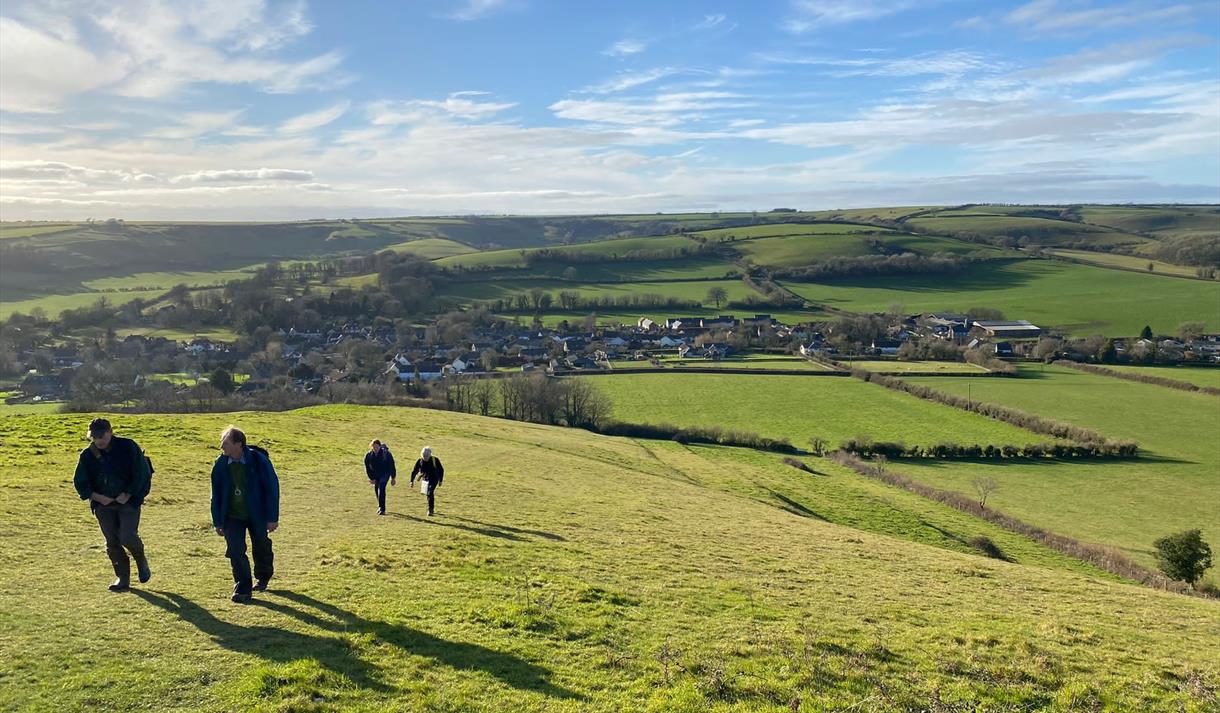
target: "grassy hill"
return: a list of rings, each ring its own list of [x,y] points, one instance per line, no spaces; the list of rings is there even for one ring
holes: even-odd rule
[[[759,453],[622,439],[450,413],[383,408],[324,407],[280,414],[114,416],[118,430],[139,439],[159,465],[142,527],[154,568],[154,580],[128,596],[106,593],[107,565],[94,522],[67,482],[87,416],[24,416],[0,421],[0,484],[6,577],[0,587],[0,707],[7,710],[528,711],[742,711],[924,709],[933,701],[944,710],[1205,710],[1214,705],[1220,668],[1211,653],[1220,645],[1220,605],[1126,585],[943,507],[815,463],[816,474],[801,473]],[[271,591],[250,606],[231,605],[223,545],[207,525],[207,471],[220,427],[232,420],[272,451],[285,492]],[[421,443],[431,444],[448,466],[437,519],[426,519],[419,495],[392,489],[389,517],[378,518],[358,463],[366,441],[386,438],[404,462]],[[1016,563],[969,555],[968,538],[991,535]]]

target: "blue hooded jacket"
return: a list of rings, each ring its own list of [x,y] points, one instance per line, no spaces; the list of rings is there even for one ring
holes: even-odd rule
[[[268,457],[256,450],[243,446],[243,458],[247,467],[245,497],[252,527],[265,536],[267,523],[279,521],[279,489],[278,476]],[[214,463],[211,476],[212,489],[211,506],[212,523],[215,528],[222,528],[228,513],[232,478],[229,471],[227,456],[222,453]]]

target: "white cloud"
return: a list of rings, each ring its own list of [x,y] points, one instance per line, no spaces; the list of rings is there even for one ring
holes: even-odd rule
[[[336,49],[302,60],[278,59],[272,52],[312,31],[301,0],[272,4],[262,0],[205,0],[184,4],[158,0],[82,0],[80,4],[42,6],[30,1],[12,0],[13,16],[0,19],[0,107],[10,112],[60,112],[74,96],[100,89],[135,98],[164,98],[198,83],[247,84],[275,94],[335,86],[351,79],[338,71],[343,58]]]
[[[10,18],[0,17],[0,95],[0,109],[15,112],[47,113],[60,111],[69,97],[113,84],[126,73],[125,61],[116,57],[100,57],[74,43],[61,40],[53,35],[25,25]]]
[[[180,140],[229,129],[243,113],[242,109],[225,112],[189,112],[179,115],[175,124],[150,131],[147,135],[153,138]]]
[[[648,45],[647,41],[640,39],[624,39],[616,42],[601,53],[609,56],[622,57],[640,53],[644,51]]]
[[[556,102],[548,108],[560,118],[607,124],[674,126],[690,121],[706,118],[710,113],[752,107],[753,103],[736,93],[719,91],[702,91],[698,92],[675,92],[658,94],[650,99],[622,99],[612,100],[590,99],[567,99]]]
[[[997,68],[995,64],[979,53],[963,50],[934,51],[906,57],[890,58],[873,56],[861,57],[827,57],[766,53],[755,55],[759,60],[770,64],[812,66],[822,66],[834,68],[830,75],[839,77],[864,76],[907,77],[928,74],[959,75],[974,71]]]
[[[452,93],[443,100],[378,101],[368,105],[367,110],[373,125],[380,126],[415,123],[438,117],[454,117],[470,120],[484,119],[513,107],[516,103],[478,101],[467,97],[485,95],[485,92],[473,92],[467,91]]]
[[[722,26],[728,17],[724,14],[708,14],[699,22],[692,27],[692,31],[701,31],[713,29]]]
[[[204,183],[254,181],[313,181],[314,177],[313,173],[307,170],[260,168],[256,169],[203,170],[192,173],[175,176],[170,179],[170,183]]]
[[[906,10],[916,4],[911,0],[791,0],[791,15],[782,25],[783,29],[794,34],[804,34],[820,28],[860,21],[877,19]]]
[[[507,5],[507,0],[460,0],[459,6],[447,15],[451,20],[470,21],[480,19],[494,13]]]
[[[1064,2],[1060,0],[1034,0],[1015,9],[1003,17],[1007,23],[1040,32],[1091,32],[1116,27],[1154,24],[1188,19],[1193,13],[1192,7],[1185,4],[1163,5],[1140,1],[1096,7],[1086,2]]]
[[[329,107],[297,116],[285,121],[279,126],[278,131],[285,134],[294,134],[306,132],[325,126],[335,121],[344,115],[350,107],[351,102],[346,100]]]
[[[597,84],[586,87],[583,91],[599,94],[605,94],[623,91],[656,81],[663,78],[677,74],[683,70],[670,67],[662,67],[639,72],[623,73]]]

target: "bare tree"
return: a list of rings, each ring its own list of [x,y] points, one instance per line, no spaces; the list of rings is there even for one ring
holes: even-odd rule
[[[987,498],[999,488],[999,484],[994,478],[986,477],[976,477],[972,482],[979,499],[979,503],[980,507],[985,509]]]
[[[727,300],[728,294],[726,289],[720,286],[716,286],[709,289],[707,293],[707,299],[715,303],[717,309],[719,309],[722,303]]]

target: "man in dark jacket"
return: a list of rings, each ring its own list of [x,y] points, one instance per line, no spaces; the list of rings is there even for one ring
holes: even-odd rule
[[[410,485],[414,485],[417,473],[423,482],[421,489],[427,495],[428,516],[434,515],[435,495],[435,490],[442,483],[444,475],[444,469],[439,459],[432,455],[431,447],[424,447],[421,452],[421,456],[416,462],[411,474]]]
[[[92,511],[97,518],[116,577],[109,589],[115,592],[128,591],[130,580],[130,561],[127,552],[136,560],[139,582],[145,583],[152,577],[142,541],[138,534],[141,506],[150,489],[151,477],[149,463],[137,443],[130,439],[114,436],[110,423],[106,419],[98,418],[89,423],[88,434],[92,444],[81,452],[74,476],[74,486],[82,500],[89,500]]]
[[[396,471],[394,459],[387,446],[379,440],[373,440],[369,450],[364,459],[364,463],[369,483],[374,486],[379,508],[377,515],[385,515],[385,503],[387,483],[396,485]]]
[[[243,604],[251,599],[253,590],[264,591],[273,574],[273,550],[269,534],[278,528],[279,504],[279,479],[265,451],[248,447],[244,432],[230,425],[221,434],[221,454],[214,463],[211,475],[212,490],[211,505],[212,522],[216,533],[226,539],[226,555],[230,560],[235,583],[232,601]],[[246,532],[249,532],[254,562],[253,583],[249,559],[246,554]]]

